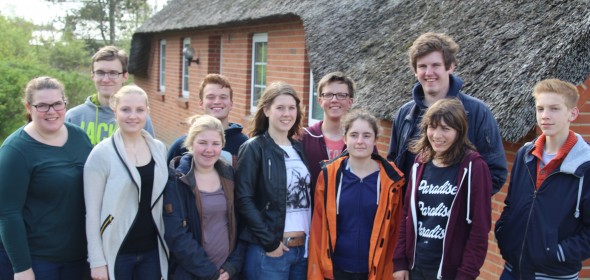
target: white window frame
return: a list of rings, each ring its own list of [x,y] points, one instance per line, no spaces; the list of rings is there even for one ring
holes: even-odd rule
[[[310,68],[310,83],[309,88],[310,86],[309,95],[309,103],[308,126],[312,126],[314,124],[323,120],[323,110],[321,115],[321,119],[317,119],[313,118],[314,112],[314,104],[318,102],[318,107],[321,108],[319,103],[318,100],[318,94],[316,90],[317,88],[314,83],[314,77],[313,72]]]
[[[258,100],[255,100],[255,89],[258,88],[262,90],[261,93],[265,89],[266,85],[259,85],[255,84],[256,78],[256,66],[265,66],[266,68],[267,62],[256,63],[256,43],[267,43],[267,52],[268,50],[268,33],[254,33],[252,39],[252,54],[251,83],[251,112],[254,113],[257,111],[257,104],[256,104]],[[266,81],[266,76],[265,78]],[[265,74],[266,75],[266,71]]]
[[[160,40],[160,58],[159,77],[160,77],[159,82],[159,91],[163,93],[164,91],[165,93],[165,82],[166,54],[166,41],[167,40],[164,39]]]
[[[182,98],[186,98],[188,99],[190,94],[189,89],[189,68],[188,61],[186,60],[182,51],[186,47],[190,47],[191,43],[191,41],[190,37],[185,37],[183,40],[182,48],[181,49],[182,71],[182,81],[181,79],[182,87]]]

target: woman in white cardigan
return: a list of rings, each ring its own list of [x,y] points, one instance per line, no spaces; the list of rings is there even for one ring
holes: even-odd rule
[[[92,150],[84,167],[84,192],[86,207],[86,231],[88,243],[88,253],[92,279],[96,280],[167,279],[167,248],[163,239],[164,231],[162,212],[162,194],[167,180],[166,149],[164,144],[150,136],[143,128],[148,115],[148,100],[145,91],[136,86],[130,85],[123,87],[111,97],[111,105],[119,127],[111,137],[102,141]]]

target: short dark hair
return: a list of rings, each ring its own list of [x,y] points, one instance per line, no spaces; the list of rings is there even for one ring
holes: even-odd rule
[[[356,89],[356,85],[354,81],[350,77],[346,75],[342,72],[336,71],[338,72],[333,72],[329,73],[322,77],[318,84],[317,92],[320,97],[323,93],[322,91],[325,86],[333,82],[340,82],[346,84],[348,88],[348,93],[350,98],[354,98],[355,93]]]
[[[122,67],[122,72],[127,74],[128,70],[128,57],[125,51],[114,46],[104,46],[95,53],[92,58],[92,71],[94,71],[94,62],[103,61],[103,60],[107,61],[120,60]]]
[[[452,64],[457,64],[456,55],[459,49],[458,45],[451,37],[444,33],[437,33],[429,32],[421,35],[415,40],[409,50],[410,65],[415,73],[417,69],[417,60],[433,52],[440,51],[442,54],[446,70],[449,70]]]

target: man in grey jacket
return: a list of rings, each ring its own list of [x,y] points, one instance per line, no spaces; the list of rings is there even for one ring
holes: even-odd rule
[[[109,98],[120,89],[128,79],[128,74],[127,70],[128,62],[128,56],[124,51],[114,46],[105,46],[97,51],[92,58],[92,70],[91,77],[95,85],[97,92],[86,99],[85,103],[77,106],[71,109],[66,112],[66,121],[81,127],[86,132],[91,142],[94,146],[104,139],[110,137],[118,127],[116,123],[113,110],[109,106]],[[154,136],[153,126],[148,116],[144,129]]]

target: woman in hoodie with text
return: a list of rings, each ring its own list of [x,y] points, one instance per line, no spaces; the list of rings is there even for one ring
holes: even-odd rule
[[[401,228],[394,258],[395,280],[444,279],[476,279],[485,259],[488,245],[488,233],[491,227],[491,195],[492,183],[489,169],[484,160],[467,138],[468,123],[463,104],[458,99],[442,99],[431,105],[423,117],[421,124],[422,136],[411,144],[410,150],[418,155],[409,174],[408,190],[405,199]]]

